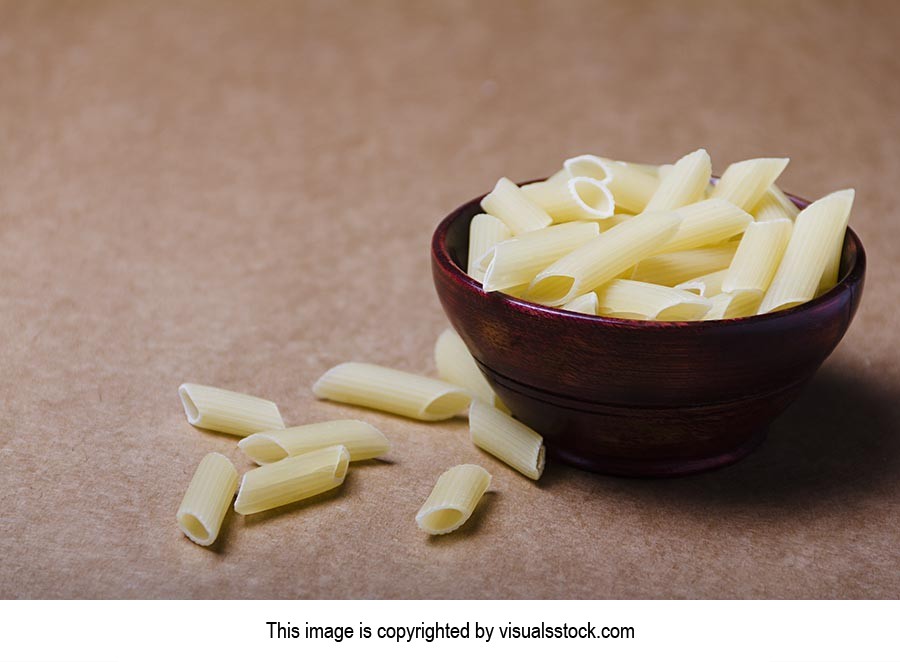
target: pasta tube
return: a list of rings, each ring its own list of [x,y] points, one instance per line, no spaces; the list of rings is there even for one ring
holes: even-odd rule
[[[485,274],[483,287],[485,291],[507,290],[518,285],[527,285],[541,271],[562,257],[599,235],[599,226],[594,223],[567,223],[520,235],[497,245],[487,253],[486,259],[490,261]]]
[[[235,511],[244,516],[279,507],[320,494],[340,486],[344,481],[350,463],[350,454],[342,444],[309,452],[255,468],[245,473],[235,503]]]
[[[442,474],[438,479],[431,493],[417,514],[416,519],[418,527],[431,535],[440,535],[449,533],[459,528],[468,520],[484,493],[490,485],[492,475],[477,465],[465,464],[453,467]]]
[[[794,226],[789,219],[782,218],[773,220],[755,222],[750,224],[739,245],[722,284],[722,291],[728,293],[740,291],[758,292],[760,300],[771,283],[787,246]]]
[[[562,309],[592,315],[597,315],[597,308],[598,300],[596,292],[592,291],[580,296],[561,306]]]
[[[757,291],[738,291],[730,293],[719,293],[709,299],[711,306],[709,311],[703,316],[702,320],[710,320],[727,319],[751,316],[755,314],[762,297],[762,293]]]
[[[674,212],[645,213],[619,224],[560,259],[538,274],[532,282],[527,295],[531,300],[548,305],[562,305],[583,294],[595,289],[654,252],[674,235],[681,221],[680,217]]]
[[[714,296],[721,293],[724,280],[728,272],[726,268],[706,275],[697,277],[693,279],[679,284],[674,287],[688,291],[707,298]]]
[[[342,445],[347,449],[351,461],[357,461],[371,459],[387,453],[390,448],[390,444],[384,435],[373,426],[362,421],[346,419],[329,421],[253,434],[241,440],[237,445],[251,460],[261,465],[269,464],[286,458],[337,445]]]
[[[472,219],[469,231],[469,244],[467,274],[479,282],[483,282],[484,278],[485,266],[482,259],[489,250],[499,243],[511,238],[512,234],[506,225],[498,219],[488,214],[479,214]]]
[[[843,240],[855,194],[854,189],[846,189],[828,195],[813,203],[798,214],[791,237],[774,278],[759,308],[760,314],[782,310],[811,300],[815,295],[835,246]]]
[[[630,319],[633,314],[642,318],[664,321],[681,321],[698,320],[710,310],[710,304],[706,299],[683,290],[630,280],[615,279],[597,292],[598,299],[597,308],[599,315],[624,316]]]
[[[238,475],[232,463],[224,456],[218,453],[210,453],[202,459],[193,476],[177,513],[177,521],[180,528],[191,541],[202,546],[209,546],[216,540],[226,513],[234,496],[238,481]]]
[[[632,165],[619,162],[607,162],[607,168],[610,173],[610,179],[607,185],[611,192],[617,208],[630,212],[639,213],[643,211],[661,183],[658,177]]]
[[[481,205],[485,212],[498,218],[505,223],[512,233],[516,235],[546,227],[552,224],[552,219],[546,212],[528,198],[517,185],[503,176],[496,184],[492,192],[482,199]]]
[[[569,179],[576,178],[589,178],[597,181],[603,184],[607,184],[610,179],[610,173],[607,166],[607,161],[603,158],[592,155],[581,155],[567,159],[564,163],[563,169]]]
[[[683,282],[729,267],[738,243],[732,242],[716,246],[658,254],[643,260],[635,267],[631,275],[631,280],[641,281],[671,287]]]
[[[614,204],[612,195],[604,183],[587,177],[575,177],[565,181],[543,181],[524,186],[520,189],[529,199],[549,214],[555,223],[562,223],[579,219],[606,218],[614,213]]]
[[[690,249],[720,243],[744,232],[747,226],[753,221],[753,217],[729,202],[721,199],[709,199],[674,210],[682,217],[682,222],[673,238],[661,248],[659,252],[670,252]]]
[[[730,164],[712,191],[712,197],[718,199],[725,199],[744,210],[749,211],[753,209],[790,162],[788,158],[757,158]]]
[[[699,149],[679,159],[674,166],[662,175],[657,189],[647,203],[644,211],[659,211],[670,210],[689,205],[703,200],[711,175],[711,163],[709,155],[705,149]]]
[[[769,220],[773,220],[781,218],[787,218],[793,221],[799,212],[797,207],[775,184],[771,184],[752,211],[752,214],[757,221]]]
[[[204,385],[183,383],[178,390],[188,421],[196,427],[242,436],[265,430],[285,428],[282,417],[275,403],[261,398]]]
[[[469,411],[469,425],[471,437],[474,444],[483,450],[493,455],[514,469],[535,481],[541,477],[545,463],[545,450],[541,435],[525,425],[500,411],[479,401],[473,401]]]
[[[327,371],[313,386],[313,392],[319,398],[366,407],[424,421],[444,420],[462,412],[468,407],[471,397],[466,391],[446,382],[372,364],[351,362],[341,364]]]
[[[502,409],[505,407],[488,383],[462,339],[453,329],[446,329],[439,337],[435,346],[435,361],[439,375],[443,380],[461,387],[469,391],[475,397]]]

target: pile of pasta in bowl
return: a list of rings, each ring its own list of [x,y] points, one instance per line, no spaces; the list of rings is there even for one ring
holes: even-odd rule
[[[488,292],[499,292],[528,301],[585,314],[639,320],[682,321],[720,320],[776,312],[807,302],[836,285],[843,242],[854,197],[854,189],[836,191],[800,210],[775,183],[790,161],[786,158],[758,158],[732,163],[713,184],[710,155],[701,148],[670,164],[658,166],[625,162],[586,154],[566,160],[561,170],[545,181],[519,186],[503,177],[481,203],[484,212],[471,219],[467,271]]]

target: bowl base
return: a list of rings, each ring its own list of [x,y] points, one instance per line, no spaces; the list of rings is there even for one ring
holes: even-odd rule
[[[766,439],[768,428],[754,432],[738,446],[731,446],[727,452],[700,458],[682,458],[632,459],[617,457],[594,456],[586,457],[581,454],[574,454],[563,448],[556,447],[548,440],[547,451],[553,458],[577,468],[595,473],[627,477],[661,478],[685,476],[703,472],[727,466],[741,460],[757,448]]]

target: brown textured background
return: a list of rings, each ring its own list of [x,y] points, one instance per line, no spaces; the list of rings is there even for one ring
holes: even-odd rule
[[[683,597],[900,598],[900,357],[898,351],[900,124],[900,3],[663,3],[379,2],[363,3],[1,3],[0,13],[0,597],[533,598]],[[851,184],[859,193],[852,223],[868,249],[871,269],[862,308],[849,334],[798,402],[773,427],[767,444],[738,466],[706,475],[665,481],[614,479],[552,465],[538,485],[521,478],[470,446],[464,421],[429,425],[313,400],[309,385],[339,360],[367,360],[431,374],[433,341],[446,324],[430,282],[428,243],[433,226],[453,207],[487,189],[501,173],[520,180],[549,174],[567,154],[593,152],[644,161],[669,162],[700,145],[709,149],[720,172],[728,161],[762,155],[791,155],[783,187],[811,198]],[[246,519],[231,515],[220,542],[210,551],[189,543],[175,526],[174,513],[199,458],[216,449],[249,469],[232,439],[188,426],[175,391],[181,381],[208,383],[272,398],[292,424],[353,415],[378,425],[395,443],[388,462],[354,467],[340,495]],[[495,474],[495,490],[459,534],[430,540],[414,527],[413,516],[441,470],[463,461],[480,462]]]

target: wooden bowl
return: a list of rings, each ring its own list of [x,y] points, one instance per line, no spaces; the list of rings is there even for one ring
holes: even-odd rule
[[[858,235],[847,229],[838,285],[815,300],[788,310],[741,319],[697,322],[637,321],[600,317],[546,307],[498,293],[485,293],[478,282],[466,275],[469,223],[480,210],[481,195],[458,208],[440,223],[432,240],[432,269],[436,290],[448,318],[469,349],[486,378],[516,418],[543,434],[550,455],[588,471],[629,476],[672,476],[699,472],[732,463],[745,456],[765,438],[769,423],[788,406],[843,337],[858,307],[864,284],[866,257]],[[790,196],[803,209],[809,202]]]

